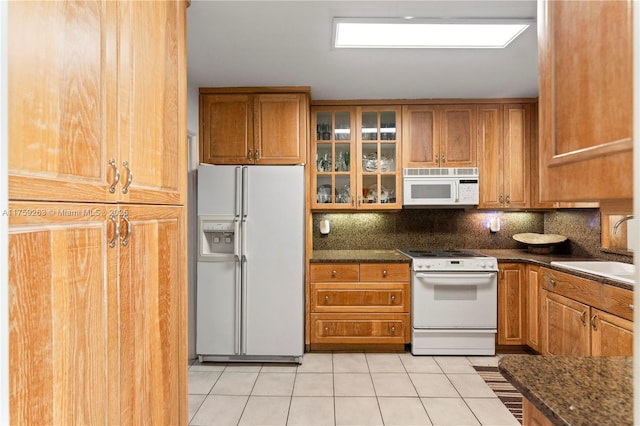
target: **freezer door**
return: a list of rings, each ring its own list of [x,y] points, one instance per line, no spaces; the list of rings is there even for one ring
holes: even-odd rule
[[[198,215],[226,215],[239,217],[241,205],[241,166],[204,165],[198,167],[197,183],[198,197]]]
[[[198,279],[197,284],[196,307],[196,354],[201,355],[235,355],[240,353],[240,322],[241,318],[240,303],[240,271],[239,260],[229,262],[199,262],[197,266]]]
[[[244,210],[247,215],[242,224],[244,235],[243,255],[246,262],[243,292],[245,297],[243,316],[243,352],[248,355],[281,356],[301,356],[303,352],[304,282],[304,168],[300,166],[251,166],[246,168],[247,181],[244,186],[246,191]]]

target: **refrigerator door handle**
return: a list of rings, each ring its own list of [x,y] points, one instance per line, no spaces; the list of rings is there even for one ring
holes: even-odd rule
[[[239,221],[241,213],[242,205],[242,197],[241,193],[242,185],[242,167],[238,166],[235,170],[235,198],[234,215],[235,221]]]
[[[242,221],[246,221],[248,213],[248,208],[249,198],[248,194],[249,188],[248,189],[249,184],[248,179],[248,167],[244,166],[242,168]]]
[[[247,259],[245,255],[242,255],[241,260],[242,267],[241,280],[241,316],[241,346],[240,355],[246,355],[247,351]]]
[[[242,273],[242,267],[240,258],[236,253],[235,258],[235,304],[234,345],[234,353],[239,356],[241,348],[240,347],[241,343],[240,338],[241,316],[241,300],[242,294],[241,289],[242,283],[241,279]]]

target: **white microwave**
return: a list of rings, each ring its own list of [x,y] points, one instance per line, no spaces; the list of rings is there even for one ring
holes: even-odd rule
[[[458,207],[462,208],[477,205],[479,201],[478,168],[403,168],[403,207]]]

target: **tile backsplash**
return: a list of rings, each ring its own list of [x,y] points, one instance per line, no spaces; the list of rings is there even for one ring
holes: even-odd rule
[[[546,212],[515,212],[448,209],[407,209],[393,212],[333,213],[313,213],[313,248],[317,250],[328,249],[334,250],[345,249],[351,250],[411,248],[506,249],[526,248],[526,246],[512,239],[512,235],[525,232],[562,234],[568,237],[568,241],[555,250],[561,253],[569,253],[577,256],[594,257],[631,263],[632,257],[602,251],[600,244],[600,213],[598,209],[571,209]],[[321,235],[319,229],[319,221],[327,218],[331,224],[331,232],[327,235]],[[492,218],[498,218],[500,222],[500,230],[494,234],[489,231],[489,223]]]
[[[407,209],[395,212],[337,213],[313,213],[314,232],[313,243],[314,249],[352,249],[439,248],[492,248],[519,248],[521,244],[510,238],[513,234],[525,232],[543,233],[544,225],[543,213],[502,212],[449,209]],[[320,235],[318,222],[323,219],[328,219],[331,224],[331,232],[327,236]],[[489,230],[489,221],[495,217],[500,219],[501,230],[493,234]]]

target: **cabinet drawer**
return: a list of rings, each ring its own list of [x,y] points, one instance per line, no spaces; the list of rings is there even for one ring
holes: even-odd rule
[[[410,301],[409,290],[409,284],[398,283],[394,284],[380,283],[382,284],[311,284],[311,312],[409,312]]]
[[[311,314],[311,343],[407,343],[409,339],[410,320],[409,314]]]
[[[360,265],[360,281],[365,282],[410,282],[410,267],[408,263],[364,263]]]
[[[357,282],[359,279],[359,264],[348,264],[312,264],[310,267],[310,278],[311,282]]]
[[[633,320],[633,293],[632,291],[609,285],[604,284],[584,278],[553,270],[542,268],[543,276],[542,287],[550,292],[557,293],[586,304],[622,317],[628,320]]]

